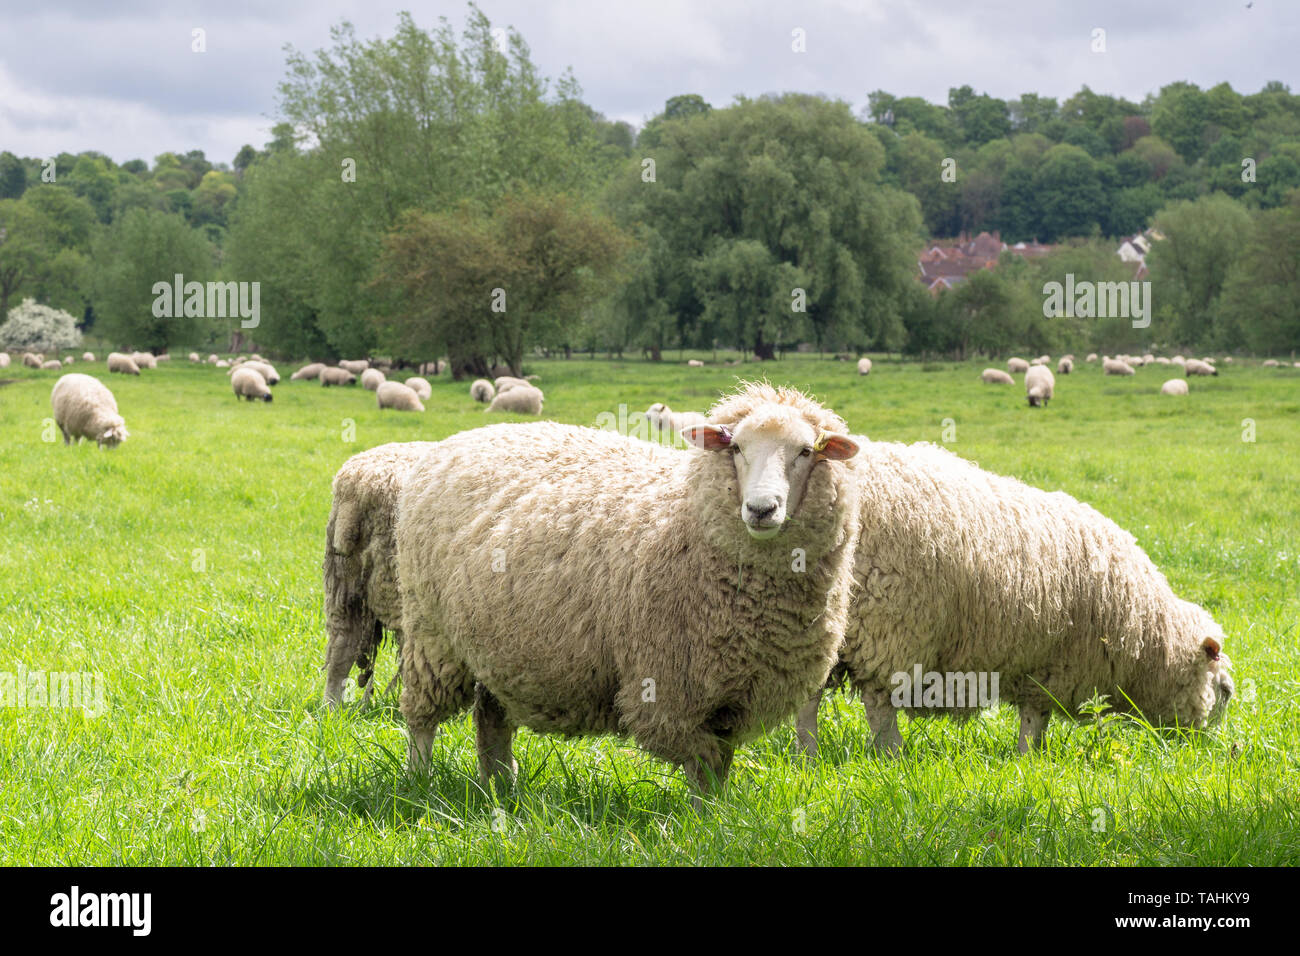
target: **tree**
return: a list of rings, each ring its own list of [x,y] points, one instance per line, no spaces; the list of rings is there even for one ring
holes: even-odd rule
[[[1042,197],[1042,240],[1052,243],[1061,237],[1087,234],[1096,226],[1102,204],[1103,196],[1096,165],[1088,154],[1078,147],[1062,144],[1049,150],[1035,176],[1035,188]]]
[[[67,312],[38,304],[32,298],[27,298],[18,306],[8,312],[6,321],[0,325],[0,346],[13,350],[24,350],[43,353],[78,347],[81,343],[81,334],[76,330],[74,317]]]
[[[3,151],[0,155],[0,199],[15,199],[20,198],[27,186],[27,176],[26,169],[22,161],[11,152]]]
[[[1282,354],[1300,350],[1300,189],[1290,191],[1286,204],[1259,214],[1244,246],[1228,270],[1221,297],[1220,322],[1229,329],[1228,335],[1239,339],[1256,354]]]
[[[21,294],[36,296],[77,312],[81,311],[77,257],[88,251],[95,213],[89,204],[68,190],[51,184],[29,189],[17,200],[0,200],[0,314],[7,314],[11,301]]]

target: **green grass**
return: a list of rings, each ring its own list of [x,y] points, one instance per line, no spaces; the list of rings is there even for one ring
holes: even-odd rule
[[[435,380],[426,414],[379,413],[369,392],[283,381],[272,405],[236,403],[222,371],[179,363],[111,382],[132,437],[114,453],[42,441],[55,373],[11,368],[0,374],[0,482],[0,669],[102,673],[108,708],[100,717],[65,708],[0,707],[0,864],[1005,864],[1282,864],[1300,861],[1297,681],[1300,664],[1300,370],[1232,366],[1216,379],[1194,379],[1187,399],[1158,396],[1168,370],[1148,367],[1131,379],[1105,379],[1095,365],[1061,378],[1048,410],[1026,408],[1022,387],[983,387],[978,364],[923,366],[880,361],[866,380],[848,363],[801,358],[738,369],[581,360],[531,362],[547,393],[547,417],[587,425],[622,402],[639,411],[655,401],[701,410],[741,372],[809,388],[873,439],[940,441],[946,418],[957,430],[951,449],[993,470],[1084,499],[1134,533],[1181,595],[1206,605],[1224,626],[1240,692],[1218,733],[1195,740],[1157,735],[1126,721],[1105,730],[1053,721],[1043,753],[1015,756],[1016,714],[1008,707],[972,722],[902,721],[908,754],[892,761],[871,756],[862,708],[840,695],[822,708],[823,759],[812,769],[795,759],[789,722],[740,751],[727,793],[702,816],[693,812],[682,775],[615,738],[572,740],[519,733],[520,788],[500,801],[478,789],[468,717],[446,725],[428,778],[404,773],[405,735],[395,703],[329,714],[320,705],[323,634],[320,569],[331,476],[350,454],[392,440],[436,439],[486,421],[464,384]],[[377,686],[388,684],[395,662],[384,653]],[[1243,442],[1243,419],[1254,420],[1256,441]],[[355,421],[355,442],[343,441],[347,420]]]

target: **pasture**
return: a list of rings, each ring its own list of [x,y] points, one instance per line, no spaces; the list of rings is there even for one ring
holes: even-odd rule
[[[273,404],[236,402],[224,371],[176,360],[135,378],[108,375],[102,362],[68,369],[96,374],[113,388],[131,437],[114,452],[50,441],[50,390],[59,373],[9,367],[0,380],[0,672],[73,672],[102,675],[104,711],[32,705],[0,707],[0,864],[162,865],[397,864],[886,864],[1276,865],[1300,863],[1300,369],[1267,369],[1240,360],[1216,378],[1193,379],[1187,398],[1157,394],[1174,370],[1150,365],[1132,378],[1105,378],[1095,364],[1057,378],[1056,397],[1045,410],[1026,407],[1023,386],[983,386],[978,363],[924,365],[879,359],[866,379],[849,363],[803,357],[733,368],[579,359],[526,362],[546,392],[546,418],[592,425],[600,412],[641,411],[653,402],[702,411],[741,374],[808,388],[873,440],[938,441],[989,469],[1085,500],[1134,534],[1181,596],[1205,605],[1223,626],[1239,692],[1217,734],[1198,738],[1155,733],[1126,718],[1072,726],[1054,719],[1043,752],[1019,758],[1011,707],[968,722],[901,721],[908,750],[896,760],[873,757],[862,706],[839,694],[822,706],[822,758],[809,768],[796,755],[792,720],[739,751],[726,794],[702,816],[692,811],[684,776],[617,738],[570,740],[519,732],[520,787],[500,800],[479,789],[468,715],[443,727],[428,777],[405,773],[406,738],[394,695],[363,711],[326,712],[320,704],[324,640],[320,572],[332,474],[349,455],[384,442],[437,439],[488,421],[463,384],[435,378],[426,414],[379,412],[372,392],[287,380],[295,367],[283,362]],[[386,649],[375,680],[382,691],[396,667]]]

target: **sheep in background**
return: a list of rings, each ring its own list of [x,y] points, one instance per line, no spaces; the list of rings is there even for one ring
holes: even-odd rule
[[[227,360],[223,359],[219,359],[215,364],[214,367],[222,369],[227,369],[231,367],[231,363]]]
[[[384,372],[374,367],[364,370],[361,374],[360,381],[363,388],[373,391],[376,391],[381,384],[386,381],[386,376]]]
[[[319,376],[322,387],[353,385],[356,381],[356,374],[340,367],[327,367],[320,372]]]
[[[198,353],[193,351],[188,354],[188,360],[192,363],[199,363],[201,359]]]
[[[270,403],[273,399],[271,391],[265,379],[256,369],[249,367],[241,367],[234,370],[231,379],[232,388],[237,399],[242,397],[249,401],[258,399]]]
[[[1190,392],[1187,382],[1182,379],[1172,379],[1165,382],[1161,388],[1161,394],[1168,395],[1186,395]]]
[[[327,367],[324,363],[311,363],[302,367],[291,375],[291,381],[304,380],[317,380],[320,376],[321,372]]]
[[[413,389],[422,401],[430,399],[432,394],[431,384],[425,379],[419,376],[407,378],[404,384],[409,388]]]
[[[692,359],[687,362],[688,367],[703,367],[705,363],[700,360]]]
[[[423,412],[425,409],[418,394],[411,388],[401,383],[394,381],[381,382],[376,390],[378,408],[382,409],[389,408],[401,411],[418,411]]]
[[[1054,376],[1046,365],[1033,366],[1026,374],[1025,382],[1028,404],[1032,407],[1045,407],[1054,394]]]
[[[140,369],[133,360],[131,356],[121,353],[114,352],[109,354],[107,361],[107,366],[110,373],[117,373],[133,375],[140,375]]]
[[[839,417],[795,391],[749,384],[711,409],[711,424],[692,426],[687,437],[704,451],[675,449],[603,431],[549,422],[488,426],[442,440],[406,474],[399,494],[396,532],[403,629],[401,709],[408,723],[413,764],[426,763],[436,727],[473,703],[481,778],[508,781],[516,772],[510,744],[516,726],[571,735],[621,733],[658,758],[683,766],[697,793],[725,783],[735,746],[777,723],[824,682],[839,643],[851,584],[850,561],[857,530],[856,482],[846,481],[843,460],[857,452]],[[791,547],[805,557],[792,571]]]
[[[1011,357],[1007,363],[1007,371],[1010,373],[1025,373],[1031,365],[1025,360],[1018,357]]]
[[[495,388],[492,382],[482,379],[477,379],[472,384],[470,388],[470,395],[474,401],[482,403],[488,403],[492,401],[495,395]]]
[[[526,384],[522,386],[515,386],[504,392],[499,393],[492,399],[487,411],[492,412],[510,412],[519,414],[540,415],[542,411],[544,396],[541,390],[530,384]]]
[[[530,382],[526,379],[510,376],[498,376],[493,383],[496,394],[500,394],[514,387],[521,386],[529,386]]]
[[[137,351],[131,355],[131,359],[136,365],[138,369],[155,369],[157,366],[157,359],[150,353]]]
[[[661,432],[676,436],[682,434],[685,429],[692,425],[708,423],[707,417],[700,413],[691,411],[679,412],[674,412],[665,403],[655,403],[650,406],[644,414],[645,418]]]
[[[1063,357],[1058,363],[1057,374],[1071,374],[1073,369],[1073,360],[1068,357]]]
[[[358,376],[370,368],[370,361],[363,359],[359,360],[339,360],[338,366]]]
[[[1098,356],[1096,352],[1090,353],[1086,356],[1085,361],[1087,363],[1093,363],[1098,360]]]
[[[58,370],[62,368],[62,363],[56,359],[52,359],[42,362],[40,368],[44,370]]]
[[[11,358],[7,352],[0,352],[0,368],[6,368],[10,366],[11,362]]]
[[[1002,384],[1009,385],[1014,384],[1014,380],[1011,375],[999,369],[991,368],[986,368],[981,374],[982,381],[986,384]]]
[[[40,368],[43,362],[43,357],[30,352],[25,352],[22,357],[22,363],[25,367]],[[1275,361],[1273,364],[1276,365]]]
[[[1125,362],[1118,359],[1108,359],[1103,363],[1104,375],[1131,376],[1135,374],[1134,369]]]
[[[858,360],[857,366],[858,374],[862,376],[869,375],[872,370],[872,361],[867,357],[863,357]]]
[[[71,373],[61,376],[52,389],[51,398],[55,421],[64,437],[65,446],[85,438],[95,441],[98,447],[114,448],[129,436],[123,418],[120,414],[112,392],[97,379],[81,373]]]
[[[1215,367],[1197,359],[1188,359],[1184,366],[1184,372],[1185,376],[1218,376],[1218,371]]]

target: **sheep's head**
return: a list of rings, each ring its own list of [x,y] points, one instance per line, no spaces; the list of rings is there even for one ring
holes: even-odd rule
[[[273,397],[272,392],[268,391],[261,397],[264,402],[269,403],[273,401]]]
[[[1041,406],[1044,402],[1044,387],[1036,385],[1029,388],[1027,393],[1028,403],[1032,407],[1036,407]]]
[[[790,517],[797,513],[814,468],[822,461],[845,460],[858,453],[858,444],[846,435],[842,420],[794,391],[751,385],[747,390],[716,405],[712,416],[716,422],[686,426],[681,433],[687,441],[708,451],[732,455],[740,494],[740,516],[751,538],[766,539],[777,535]]]
[[[653,403],[644,414],[645,419],[651,423],[657,428],[661,428],[661,416],[670,410],[664,403]]]
[[[1222,653],[1220,640],[1213,636],[1206,636],[1200,644],[1200,651],[1205,656],[1207,672],[1206,691],[1204,695],[1204,720],[1206,726],[1213,726],[1221,720],[1229,702],[1235,692],[1235,686],[1230,673],[1231,663],[1226,654]]]
[[[102,447],[114,448],[129,437],[124,420],[118,415],[97,439],[97,444]]]

